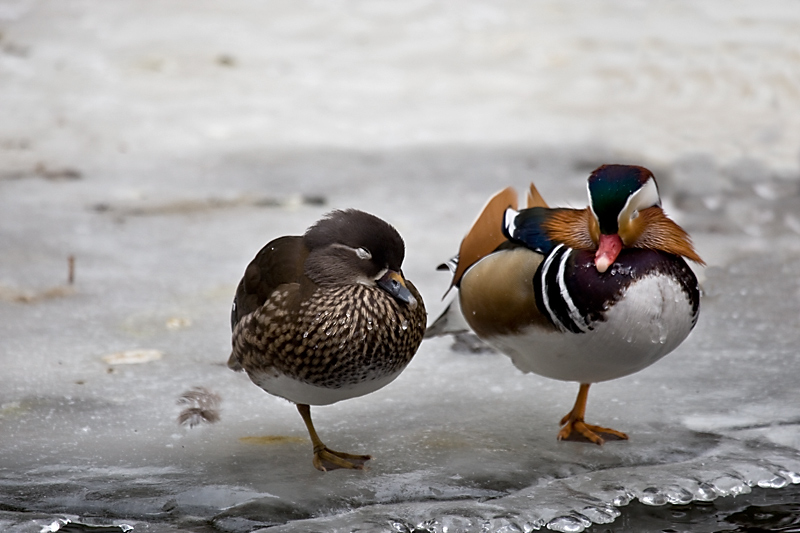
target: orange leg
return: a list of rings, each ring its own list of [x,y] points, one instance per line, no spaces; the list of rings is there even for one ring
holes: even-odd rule
[[[372,456],[366,455],[356,455],[335,451],[326,447],[318,436],[313,425],[310,412],[310,406],[305,404],[297,404],[297,408],[304,421],[313,445],[313,464],[318,470],[325,471],[342,468],[349,469],[359,469],[364,470],[366,461],[370,460]]]
[[[559,423],[563,426],[558,435],[558,440],[579,440],[586,439],[590,442],[600,445],[604,444],[604,439],[597,433],[600,433],[615,437],[621,440],[627,440],[628,436],[624,433],[608,428],[586,424],[584,418],[590,384],[586,384],[582,383],[573,409]]]

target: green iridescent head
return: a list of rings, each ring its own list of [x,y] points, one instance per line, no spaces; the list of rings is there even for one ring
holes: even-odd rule
[[[588,179],[588,190],[591,209],[597,220],[601,234],[611,235],[618,233],[622,219],[635,218],[640,210],[661,204],[654,176],[648,169],[638,166],[610,164],[601,166],[594,171]]]

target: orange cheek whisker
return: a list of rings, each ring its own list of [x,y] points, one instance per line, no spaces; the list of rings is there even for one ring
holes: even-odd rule
[[[653,207],[641,211],[640,215],[642,227],[642,232],[632,246],[640,248],[656,249],[684,257],[700,265],[705,265],[705,263],[696,252],[689,236],[685,230],[666,216],[661,208]]]
[[[588,208],[578,209],[559,208],[553,210],[551,215],[542,225],[551,240],[574,249],[591,251],[596,249],[597,245],[590,232],[593,216]]]

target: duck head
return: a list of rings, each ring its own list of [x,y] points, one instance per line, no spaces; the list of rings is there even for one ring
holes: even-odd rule
[[[370,286],[377,286],[411,309],[415,309],[419,304],[406,285],[401,269],[405,252],[404,242],[394,227],[376,216],[354,209],[333,211],[307,230],[303,242],[308,251],[308,256],[305,261],[304,272],[315,284],[321,286],[359,283]]]
[[[612,265],[623,248],[645,248],[663,251],[684,257],[700,264],[705,264],[695,251],[687,233],[664,214],[656,181],[652,172],[642,166],[615,165],[601,165],[589,177],[587,185],[590,204],[588,221],[590,238],[596,247],[595,264],[598,272],[604,272]]]

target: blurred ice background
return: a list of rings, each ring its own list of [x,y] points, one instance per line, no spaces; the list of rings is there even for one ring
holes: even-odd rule
[[[2,531],[37,532],[60,518],[95,524],[130,524],[138,531],[528,531],[545,528],[568,532],[623,521],[627,504],[675,505],[716,500],[729,507],[764,488],[795,495],[800,478],[800,354],[800,8],[795,1],[478,1],[109,1],[0,0],[0,513]],[[360,207],[393,222],[407,241],[405,272],[422,291],[432,319],[441,311],[448,277],[433,268],[452,254],[487,195],[502,187],[535,182],[550,203],[582,207],[587,173],[603,162],[636,162],[655,170],[669,213],[689,230],[710,267],[699,272],[704,290],[699,327],[675,353],[637,375],[592,387],[588,417],[628,432],[632,440],[599,446],[556,442],[557,422],[571,407],[578,386],[518,373],[504,355],[456,351],[450,338],[427,340],[406,372],[392,385],[372,395],[315,410],[317,429],[331,447],[374,455],[370,471],[319,473],[311,465],[309,440],[296,410],[228,370],[230,299],[246,264],[263,244],[277,235],[298,234],[330,208]],[[176,424],[181,393],[199,385],[222,396],[220,423],[187,429]],[[74,284],[67,284],[69,256],[74,256]]]

